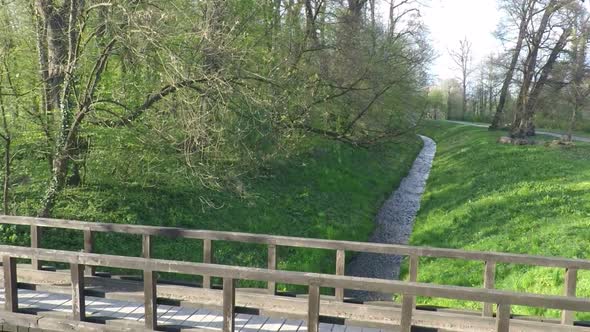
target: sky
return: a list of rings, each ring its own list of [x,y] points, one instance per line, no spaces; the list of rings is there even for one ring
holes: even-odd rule
[[[449,50],[454,50],[458,48],[460,40],[466,38],[472,43],[473,65],[478,64],[491,53],[496,53],[502,49],[502,45],[493,35],[501,16],[497,8],[497,2],[493,0],[431,0],[426,2],[421,14],[425,23],[429,28],[432,42],[438,56],[432,68],[432,73],[437,79],[457,78],[457,69],[449,54]]]
[[[422,5],[421,12],[422,20],[428,28],[433,47],[438,57],[434,61],[431,71],[434,83],[440,80],[459,77],[459,72],[448,51],[458,49],[460,40],[467,38],[472,44],[472,65],[476,66],[489,55],[501,52],[504,48],[501,42],[495,38],[494,34],[503,15],[498,9],[498,0],[414,0]],[[388,16],[390,0],[377,0],[379,15],[382,19]],[[585,6],[590,10],[590,1],[585,1]]]
[[[420,10],[423,21],[429,29],[432,44],[438,56],[432,66],[431,73],[435,82],[439,79],[457,78],[457,71],[448,50],[458,49],[459,41],[466,37],[472,43],[473,61],[475,65],[492,52],[501,50],[502,45],[493,35],[501,16],[497,9],[497,0],[414,0],[422,5]],[[377,0],[380,15],[382,19],[388,16],[390,0]]]

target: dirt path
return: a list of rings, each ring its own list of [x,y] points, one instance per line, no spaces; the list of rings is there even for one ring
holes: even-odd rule
[[[421,197],[424,191],[436,150],[436,143],[428,137],[420,136],[424,144],[409,173],[401,182],[399,187],[382,206],[376,218],[376,227],[372,236],[369,240],[371,242],[397,244],[407,244],[413,229],[414,220],[420,206]],[[399,279],[401,256],[361,253],[354,257],[346,270],[346,275],[388,279]],[[373,292],[348,291],[345,295],[366,301],[385,300],[391,300],[393,295]]]
[[[445,120],[447,122],[465,125],[470,126],[485,128],[487,128],[490,126],[487,124],[475,123],[463,121]],[[555,132],[542,131],[536,130],[536,134],[541,135],[551,136],[553,137],[560,138],[565,134],[561,133]],[[590,143],[590,138],[581,136],[577,136],[573,135],[572,138],[575,141]]]

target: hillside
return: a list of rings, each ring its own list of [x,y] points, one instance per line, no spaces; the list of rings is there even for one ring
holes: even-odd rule
[[[374,226],[374,217],[379,207],[407,173],[422,145],[418,138],[411,136],[367,149],[348,145],[333,140],[314,137],[302,141],[294,154],[283,160],[274,162],[237,183],[238,188],[231,187],[215,190],[187,181],[187,177],[173,171],[175,167],[181,168],[172,156],[155,149],[150,150],[127,136],[121,144],[99,137],[97,152],[89,157],[87,168],[93,175],[81,186],[67,188],[60,197],[54,214],[58,218],[133,224],[155,225],[320,238],[367,241]],[[13,210],[20,215],[34,215],[46,184],[43,176],[46,166],[42,160],[24,158],[16,163],[15,178],[27,178],[28,182],[17,187],[14,193]],[[325,251],[308,251],[300,249],[280,248],[278,265],[280,269],[333,272],[334,267],[333,253]],[[217,262],[247,266],[266,266],[266,247],[243,244],[216,243],[215,258]],[[158,239],[154,243],[154,257],[194,261],[201,261],[201,241]],[[139,256],[141,249],[140,238],[97,234],[96,252]],[[43,247],[78,250],[82,247],[82,235],[75,232],[65,234],[62,230],[48,232],[44,239]],[[28,229],[15,231],[5,228],[2,243],[28,244]],[[157,178],[146,179],[142,172],[148,159],[160,160],[151,165],[150,174],[162,174]],[[113,165],[116,171],[103,165]],[[120,171],[126,174],[124,181]],[[143,158],[134,158],[142,153]]]
[[[577,143],[573,148],[556,148],[539,145],[522,147],[496,144],[496,140],[502,133],[490,132],[485,129],[438,122],[428,122],[421,132],[437,140],[438,150],[411,240],[413,245],[558,256],[573,258],[590,258],[590,144]],[[563,270],[500,264],[497,271],[497,288],[502,289],[551,294],[562,294]],[[422,260],[420,266],[419,281],[443,284],[478,286],[482,284],[483,265],[450,260]],[[579,272],[578,291],[580,296],[590,296],[590,272]],[[459,305],[474,308],[480,307],[478,303],[458,303],[446,300],[422,299],[421,302],[449,306]],[[530,313],[534,309],[517,308],[516,313]],[[556,316],[558,312],[550,311],[546,315]]]

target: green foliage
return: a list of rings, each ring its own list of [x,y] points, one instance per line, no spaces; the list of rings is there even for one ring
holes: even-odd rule
[[[503,134],[482,129],[445,123],[432,122],[425,125],[422,132],[438,142],[437,155],[411,239],[411,244],[471,250],[493,251],[587,259],[590,255],[590,145],[577,142],[575,147],[564,149],[541,146],[514,146],[497,144],[496,139]],[[497,288],[502,289],[545,294],[562,294],[564,270],[501,264],[497,271]],[[483,263],[469,263],[459,260],[428,259],[420,262],[419,281],[466,286],[482,286]],[[579,273],[578,296],[590,297],[590,271],[583,271]],[[479,308],[480,304],[437,299],[422,299],[421,302],[440,305]],[[527,308],[517,308],[515,314],[541,314],[554,317],[558,315],[558,311]],[[588,319],[587,313],[577,317]]]
[[[177,173],[179,161],[167,149],[159,150],[159,145],[142,144],[144,136],[130,129],[127,135],[113,137],[108,131],[93,137],[94,151],[89,157],[87,167],[92,175],[83,186],[66,188],[55,209],[55,217],[80,220],[258,233],[347,240],[366,240],[373,229],[373,218],[381,204],[408,171],[420,147],[420,141],[414,137],[402,137],[397,141],[367,149],[357,148],[331,140],[314,137],[304,139],[290,156],[271,162],[255,176],[243,179],[235,179],[222,191],[209,189],[200,184],[186,181],[186,176]],[[13,208],[18,215],[33,215],[40,204],[38,197],[44,190],[47,168],[42,159],[34,160],[24,158],[16,163],[15,178],[29,177],[27,182],[15,187]],[[334,269],[334,253],[329,251],[279,248],[279,267],[283,269],[332,273]],[[215,243],[215,258],[217,262],[247,266],[263,266],[266,262],[266,247],[233,243]],[[199,262],[202,258],[201,241],[156,238],[154,250],[155,257]],[[137,236],[97,234],[96,252],[139,256],[141,249],[141,240]],[[82,247],[82,233],[53,230],[44,233],[43,247],[78,250]],[[4,228],[0,234],[1,243],[28,244],[27,229]],[[151,174],[154,178],[146,179],[144,174]]]

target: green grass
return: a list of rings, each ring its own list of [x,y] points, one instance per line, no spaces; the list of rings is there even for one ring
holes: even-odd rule
[[[411,245],[530,254],[590,259],[590,144],[577,143],[575,147],[565,149],[543,146],[515,146],[496,144],[501,132],[490,132],[485,129],[439,122],[428,122],[421,131],[438,142],[437,154],[411,240]],[[562,294],[564,271],[559,269],[499,264],[497,271],[497,288],[502,289],[545,294]],[[482,286],[483,263],[468,263],[459,260],[423,259],[420,264],[419,281],[450,285]],[[423,298],[420,302],[455,307],[480,308],[480,304],[446,300]],[[578,283],[578,296],[590,297],[590,271],[580,271]],[[557,316],[558,311],[516,307],[515,313]],[[588,319],[590,316],[578,314],[578,318]]]
[[[146,149],[143,145],[134,143],[134,137],[111,141],[104,149],[98,146],[89,159],[87,182],[84,186],[67,189],[60,198],[53,216],[59,218],[119,223],[183,227],[187,228],[258,233],[317,238],[366,241],[374,227],[374,217],[379,207],[407,173],[421,147],[421,140],[413,136],[370,149],[356,148],[331,140],[316,137],[304,139],[291,157],[270,163],[253,178],[244,178],[239,184],[241,196],[234,190],[214,191],[173,174],[178,168],[164,152]],[[44,178],[47,166],[42,162],[31,163],[21,160],[14,163],[17,167],[15,178],[27,174],[32,175],[30,183],[15,187],[14,193],[16,214],[32,215],[38,208],[45,186]],[[333,273],[335,267],[333,251],[279,248],[279,269]],[[219,263],[263,267],[266,263],[266,247],[259,245],[215,242],[214,260]],[[199,262],[202,258],[202,241],[155,238],[154,257]],[[104,234],[97,234],[96,252],[139,256],[141,243],[139,236]],[[59,231],[44,232],[43,247],[78,250],[83,247],[81,233]],[[0,240],[5,243],[28,244],[28,231],[4,228]],[[145,160],[163,159],[161,163],[155,163],[149,174],[159,174],[156,178],[147,179],[142,176]],[[205,198],[213,207],[203,203]]]

